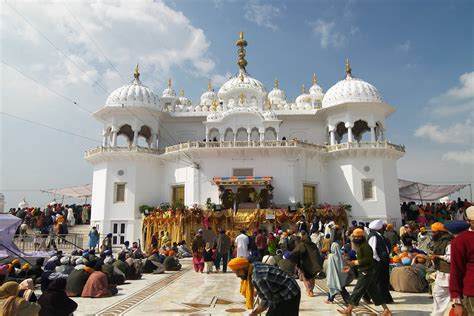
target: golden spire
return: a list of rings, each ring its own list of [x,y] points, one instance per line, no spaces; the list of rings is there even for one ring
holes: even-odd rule
[[[267,98],[267,110],[270,111],[271,111],[271,103],[270,98]]]
[[[180,96],[183,97],[184,97],[184,88],[181,88],[180,92]]]
[[[139,70],[139,66],[137,62],[134,72],[134,78],[138,80],[140,75]]]
[[[274,88],[278,89],[279,87],[279,83],[278,79],[275,79],[274,84]]]
[[[244,76],[243,72],[240,72],[239,78],[241,82],[244,82]]]
[[[313,73],[313,84],[316,85],[318,84],[318,79],[315,73]]]
[[[238,65],[240,69],[240,71],[245,72],[246,72],[246,70],[247,62],[245,58],[246,52],[244,48],[247,46],[247,43],[245,39],[244,40],[244,36],[243,32],[240,32],[239,36],[239,40],[236,42],[236,46],[239,47],[238,52],[239,58],[237,62]]]
[[[239,97],[239,101],[241,105],[243,105],[245,100],[245,96],[244,93],[241,93]]]
[[[352,76],[352,71],[351,66],[349,62],[349,61],[348,57],[346,60],[345,70],[347,75]]]
[[[212,91],[211,79],[209,77],[208,84],[208,91]]]
[[[302,84],[301,91],[302,94],[306,94],[306,90],[304,84]]]
[[[217,111],[217,99],[213,99],[212,103],[212,107],[211,108],[213,112]]]
[[[168,83],[168,88],[171,88],[172,86],[172,82],[171,78],[169,78]]]

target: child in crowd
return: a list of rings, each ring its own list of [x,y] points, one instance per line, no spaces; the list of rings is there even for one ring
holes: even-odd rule
[[[212,272],[213,258],[213,251],[209,242],[207,242],[203,253],[204,262],[206,270],[207,275],[208,274],[211,272]]]

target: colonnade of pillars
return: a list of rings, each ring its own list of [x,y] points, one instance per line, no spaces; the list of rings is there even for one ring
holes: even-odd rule
[[[259,141],[264,141],[265,139],[265,131],[263,130],[259,130],[258,133]],[[247,129],[246,133],[247,135],[247,141],[252,141],[252,130]],[[219,137],[218,141],[225,141],[225,133],[218,133]],[[206,141],[209,141],[213,139],[210,139],[211,134],[209,130],[207,128],[206,131]],[[280,139],[279,135],[279,131],[275,131],[275,140],[279,140]],[[238,131],[237,133],[233,133],[233,142],[237,141],[237,137]]]
[[[113,129],[110,131],[104,131],[103,134],[103,139],[102,146],[105,147],[117,147],[117,139],[119,130],[117,129]],[[154,133],[152,133],[150,138],[147,141],[149,149],[150,148],[158,148],[159,146],[159,139],[158,134]],[[139,130],[134,130],[133,133],[134,131],[133,139],[129,140],[129,145],[132,146],[138,146]]]
[[[350,124],[346,124],[348,139],[346,140],[349,142],[354,142],[353,128],[354,126]],[[330,145],[334,145],[337,144],[336,137],[336,127],[333,127],[333,128],[329,130],[330,136]],[[371,140],[371,142],[375,142],[377,140],[375,130],[376,126],[369,126],[370,130]],[[381,140],[384,140],[383,128],[380,129],[381,135]]]

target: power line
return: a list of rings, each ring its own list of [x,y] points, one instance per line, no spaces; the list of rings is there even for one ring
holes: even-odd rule
[[[96,48],[107,61],[117,74],[121,77],[124,82],[127,82],[125,78],[122,75],[116,68],[114,65],[101,49],[84,27],[77,18],[68,7],[64,4],[65,7],[70,14],[81,28],[85,33]]]
[[[42,87],[57,95],[81,109],[85,111],[90,114],[94,113],[90,110],[82,106],[75,101],[71,99],[63,94],[43,84],[34,78],[28,75],[10,64],[3,60],[1,60],[2,63],[25,77],[36,83]]]
[[[41,126],[47,128],[57,131],[74,136],[78,137],[95,142],[102,143],[96,139],[93,139],[86,136],[84,136],[77,134],[64,130],[54,127],[41,123],[31,120],[18,116],[8,113],[1,111],[0,110],[0,114],[14,118],[20,120]]]
[[[94,79],[89,75],[72,59],[68,56],[60,49],[47,37],[33,24],[22,14],[9,3],[10,2],[5,1],[8,6],[18,15],[29,25],[38,32],[39,35],[43,38],[53,47],[64,57],[67,59],[78,69],[85,75],[90,79],[93,81]],[[97,80],[93,82],[102,89],[104,90],[104,92],[108,93],[107,89]]]

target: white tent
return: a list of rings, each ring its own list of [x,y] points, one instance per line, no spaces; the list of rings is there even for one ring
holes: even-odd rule
[[[20,225],[21,219],[17,217],[10,214],[0,214],[0,258],[5,258],[11,256],[17,257],[20,256],[25,256],[25,254],[19,249],[17,247],[13,242],[13,238],[18,227]]]
[[[51,193],[55,195],[79,198],[88,198],[92,196],[92,184],[88,184],[80,186],[63,188],[55,189],[42,190],[42,192],[49,193]]]
[[[459,191],[469,185],[469,184],[438,185],[433,185],[410,181],[400,179],[398,180],[399,186],[399,193],[401,201],[435,201],[454,193]]]

